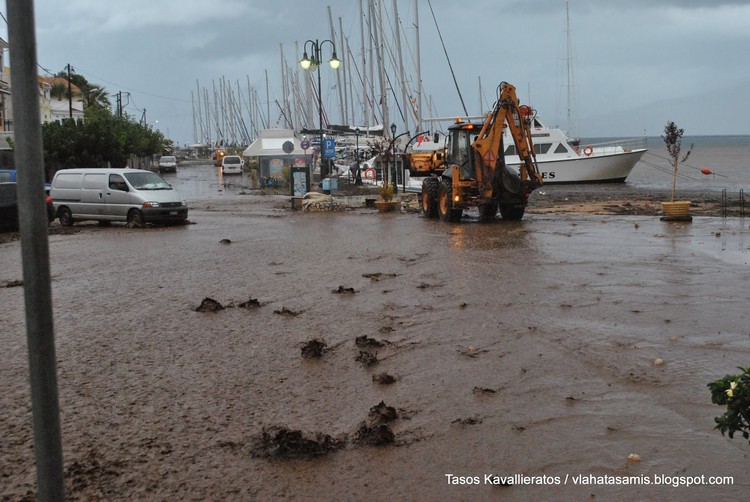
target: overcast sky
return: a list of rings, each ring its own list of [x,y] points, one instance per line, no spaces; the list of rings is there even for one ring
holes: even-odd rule
[[[340,21],[353,52],[360,58],[359,0],[212,0],[37,0],[35,4],[38,64],[54,74],[69,64],[91,82],[105,87],[111,95],[128,91],[126,111],[139,120],[145,108],[147,122],[181,144],[194,142],[192,93],[222,79],[258,89],[265,106],[266,71],[270,89],[271,124],[279,118],[275,100],[281,101],[281,49],[289,65],[296,69],[301,55],[297,51],[307,39],[331,39],[327,7],[330,6],[337,33]],[[666,122],[672,119],[690,135],[750,134],[750,0],[570,0],[576,104],[582,137],[660,135]],[[522,102],[530,102],[549,124],[566,126],[566,47],[565,0],[430,0],[449,55],[446,59],[427,0],[419,0],[419,27],[424,91],[434,105],[433,114],[443,117],[464,114],[448,64],[449,59],[469,114],[476,115],[493,103],[497,84],[503,80],[515,84]],[[413,76],[415,51],[414,1],[398,0],[406,72]],[[349,122],[338,117],[332,69],[324,67],[322,73],[325,102],[333,123]],[[393,1],[383,0],[383,9],[392,15]],[[323,58],[330,57],[330,46],[323,45]]]

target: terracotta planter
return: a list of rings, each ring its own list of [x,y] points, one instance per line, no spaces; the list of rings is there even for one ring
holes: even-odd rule
[[[664,213],[667,218],[683,218],[689,216],[689,212],[691,201],[675,201],[673,202],[663,202],[661,203]]]
[[[375,206],[379,212],[392,212],[400,209],[400,200],[392,200],[388,201],[380,200],[375,200]]]

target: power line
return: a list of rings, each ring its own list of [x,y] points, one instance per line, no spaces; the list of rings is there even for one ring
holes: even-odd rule
[[[93,74],[84,70],[82,70],[78,66],[78,72],[89,76],[112,85],[125,89],[131,92],[134,92],[145,95],[162,99],[181,102],[188,103],[193,102],[190,100],[178,98],[159,95],[136,89],[123,85],[119,83],[110,81],[106,79]]]

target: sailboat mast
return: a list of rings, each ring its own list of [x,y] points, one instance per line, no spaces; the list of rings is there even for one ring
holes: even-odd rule
[[[345,114],[341,79],[343,72],[335,71],[336,82],[335,86],[337,90],[339,99],[339,120],[345,119]],[[333,20],[331,6],[327,5],[327,11],[329,20],[330,34],[330,40],[334,42],[335,46],[336,37]],[[332,118],[332,113],[331,111],[328,120],[329,125],[333,122]],[[339,45],[339,54],[343,54],[341,45]]]
[[[375,44],[376,56],[378,63],[379,80],[381,100],[381,111],[383,119],[384,137],[387,133],[388,127],[390,120],[387,99],[387,95],[388,91],[385,76],[385,55],[383,52],[383,37],[382,14],[382,3],[378,2],[378,11],[376,14],[374,2],[371,0],[371,5],[373,22],[376,23],[373,32],[375,36]]]
[[[270,127],[271,116],[270,115],[270,95],[268,75],[268,71],[266,69],[265,72],[266,94],[266,104],[267,112],[266,114],[268,127]]]
[[[414,0],[414,17],[415,37],[416,59],[416,73],[417,83],[416,110],[416,130],[418,132],[423,130],[422,119],[422,97],[423,93],[421,73],[421,55],[420,46],[419,25],[418,4],[418,0]]]
[[[343,108],[341,118],[342,124],[348,124],[349,108],[349,97],[347,92],[348,88],[347,81],[347,73],[345,67],[340,79],[337,74],[337,80],[339,83],[339,91],[340,101],[343,95]],[[347,56],[348,52],[347,41],[344,36],[342,17],[338,17],[340,41],[339,46],[339,53],[342,60],[348,65]],[[342,79],[344,83],[340,83]]]
[[[370,114],[369,111],[369,102],[367,84],[368,81],[367,76],[367,64],[365,38],[365,26],[364,21],[365,17],[363,7],[363,0],[360,0],[359,4],[360,6],[360,26],[362,62],[362,75],[364,110],[364,125],[366,129],[366,136],[369,129],[370,120],[369,119]]]
[[[394,21],[395,27],[396,45],[399,69],[399,82],[401,89],[401,102],[403,107],[410,107],[409,113],[405,108],[403,115],[404,124],[403,125],[403,131],[409,131],[409,117],[410,113],[413,109],[407,96],[406,81],[403,62],[400,26],[400,20],[397,7],[397,0],[393,0]]]
[[[576,122],[576,110],[577,105],[575,102],[575,84],[573,72],[573,54],[571,30],[570,26],[569,1],[566,0],[566,31],[567,53],[566,64],[567,62],[567,122],[568,134],[573,138],[578,139],[579,135],[578,126]]]

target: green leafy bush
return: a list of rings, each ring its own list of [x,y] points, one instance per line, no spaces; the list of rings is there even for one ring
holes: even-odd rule
[[[726,406],[727,410],[723,415],[715,418],[716,428],[720,430],[722,435],[726,434],[731,438],[739,431],[746,440],[750,440],[750,368],[739,368],[743,374],[735,375],[729,375],[708,384],[710,390],[712,394],[712,403],[722,406]]]

